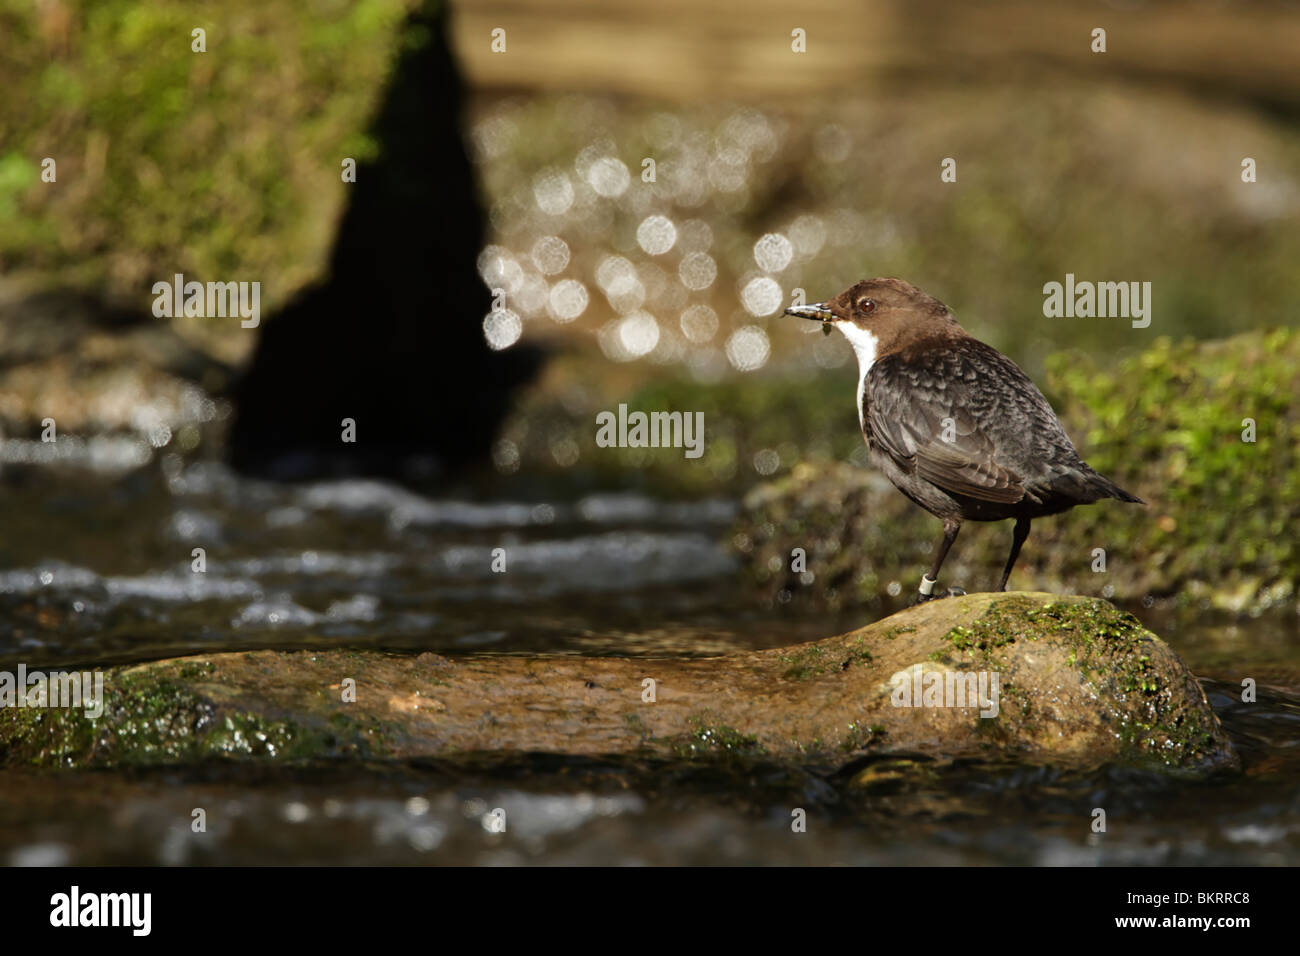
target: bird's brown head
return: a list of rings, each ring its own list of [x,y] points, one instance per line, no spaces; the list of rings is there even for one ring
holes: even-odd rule
[[[828,328],[836,327],[852,341],[859,330],[869,335],[878,356],[905,346],[910,341],[935,337],[959,336],[964,334],[945,305],[909,283],[896,278],[877,278],[858,282],[830,300],[814,304],[787,308],[784,313],[823,322]]]

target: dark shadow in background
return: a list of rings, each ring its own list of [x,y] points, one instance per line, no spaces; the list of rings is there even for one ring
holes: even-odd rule
[[[231,463],[245,473],[287,480],[342,474],[375,474],[412,479],[444,475],[485,459],[515,389],[533,377],[541,363],[540,351],[520,346],[496,353],[487,346],[481,326],[492,300],[476,271],[476,260],[484,241],[483,214],[460,126],[465,91],[448,47],[445,3],[427,3],[403,28],[404,49],[372,131],[381,151],[376,161],[360,165],[332,253],[329,280],[304,292],[281,313],[267,319],[251,365],[234,390],[237,412],[230,436]],[[343,421],[356,420],[356,443],[342,442]]]

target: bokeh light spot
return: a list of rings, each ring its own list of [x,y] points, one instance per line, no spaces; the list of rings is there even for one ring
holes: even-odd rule
[[[485,318],[483,322],[484,335],[489,346],[495,350],[503,350],[515,344],[522,335],[522,321],[516,313],[508,309],[493,309]]]
[[[770,355],[770,343],[766,333],[761,327],[750,325],[736,330],[728,339],[726,345],[726,354],[731,365],[739,371],[745,372],[757,370],[766,364]]]
[[[741,294],[742,304],[752,315],[760,317],[771,315],[781,307],[783,300],[783,293],[780,285],[772,278],[764,276],[752,279],[744,287]]]
[[[669,251],[677,241],[677,231],[672,221],[661,215],[652,215],[643,220],[637,229],[637,242],[646,253],[653,256],[661,255]]]

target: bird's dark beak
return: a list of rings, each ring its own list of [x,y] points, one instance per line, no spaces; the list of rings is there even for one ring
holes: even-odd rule
[[[784,310],[784,314],[791,315],[817,321],[830,321],[835,319],[835,315],[825,302],[800,306],[791,307]]]

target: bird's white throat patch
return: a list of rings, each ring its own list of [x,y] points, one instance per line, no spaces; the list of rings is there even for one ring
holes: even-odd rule
[[[857,394],[857,402],[860,422],[864,428],[863,403],[866,378],[876,359],[878,340],[873,334],[847,321],[835,322],[835,327],[843,333],[852,346],[856,354],[859,367],[859,382]]]

